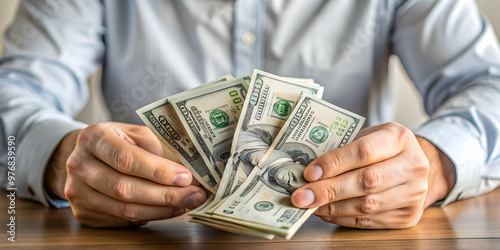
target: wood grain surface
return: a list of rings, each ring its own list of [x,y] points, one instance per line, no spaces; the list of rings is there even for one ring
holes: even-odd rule
[[[80,248],[97,249],[101,248],[114,249],[138,249],[147,248],[170,249],[281,249],[321,249],[346,248],[385,249],[389,248],[402,249],[500,249],[500,188],[488,194],[474,198],[454,203],[444,208],[432,207],[425,211],[422,219],[415,227],[402,230],[364,230],[341,227],[326,223],[314,216],[309,219],[292,239],[288,241],[281,238],[269,240],[223,232],[201,225],[187,222],[189,218],[184,216],[169,220],[152,222],[140,228],[124,229],[97,229],[81,226],[72,214],[71,209],[48,209],[36,203],[16,199],[16,243],[8,242],[6,230],[2,230],[0,248],[8,249],[14,247],[44,249],[61,248],[65,249]],[[0,212],[0,219],[4,229],[9,221],[7,192],[0,191]]]

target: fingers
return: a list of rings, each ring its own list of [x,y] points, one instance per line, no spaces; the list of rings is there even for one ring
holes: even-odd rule
[[[151,180],[155,182],[167,185],[188,186],[192,181],[192,175],[186,168],[181,165],[160,157],[129,143],[129,140],[124,140],[124,136],[118,136],[117,130],[104,125],[94,125],[94,127],[85,130],[80,133],[79,141],[82,141],[90,155],[94,155],[108,165],[120,172],[128,175],[132,175]]]
[[[416,225],[422,216],[423,210],[412,207],[413,208],[403,208],[369,215],[365,215],[349,217],[322,217],[323,220],[332,223],[342,226],[349,227],[357,228],[374,229],[400,229],[412,227]]]
[[[388,123],[380,126],[370,128],[366,130],[367,134],[340,148],[328,152],[312,162],[304,171],[304,178],[310,182],[333,177],[351,170],[373,164],[398,155],[405,147],[409,138],[414,137],[412,132],[408,129],[400,125],[392,123]]]
[[[140,226],[145,224],[148,222],[146,221],[134,222],[113,216],[108,215],[106,214],[89,211],[81,212],[77,212],[73,211],[75,218],[83,225],[91,227],[100,228],[128,227]]]
[[[148,221],[171,218],[185,213],[185,209],[179,208],[159,206],[155,206],[119,201],[111,198],[100,193],[85,185],[79,185],[78,192],[72,192],[77,190],[73,188],[68,188],[66,194],[71,197],[70,201],[74,215],[82,224],[95,227],[128,226],[142,224]],[[99,222],[100,218],[104,221]]]
[[[291,196],[292,202],[296,207],[307,208],[319,207],[315,213],[320,216],[326,221],[348,227],[367,228],[406,228],[414,225],[419,221],[424,207],[428,186],[429,161],[419,145],[415,136],[410,130],[398,124],[390,123],[362,130],[356,140],[345,146],[328,152],[311,163],[304,171],[304,178],[310,182],[295,191]]]
[[[375,194],[396,186],[403,184],[406,180],[409,173],[405,172],[403,166],[407,164],[404,160],[404,158],[398,157],[366,167],[348,172],[339,176],[310,183],[307,184],[298,189],[293,193],[291,198],[294,205],[298,207],[315,207],[322,206],[329,203],[356,197],[365,196],[371,194]]]
[[[196,178],[192,178],[192,180],[191,185],[198,186],[202,185],[201,184]]]
[[[93,159],[89,159],[84,170],[86,172],[80,175],[83,181],[92,188],[117,200],[125,202],[152,205],[174,207],[194,208],[202,204],[205,200],[205,194],[201,188],[194,186],[183,187],[167,186],[163,185],[144,179],[122,174],[113,169],[108,167],[98,160]]]
[[[158,156],[163,156],[163,149],[161,143],[151,130],[145,126],[141,126],[126,124],[123,125],[127,127],[127,134],[135,143],[139,147],[145,150]]]
[[[407,184],[378,193],[365,196],[348,199],[330,203],[323,206],[319,207],[315,213],[316,215],[326,217],[349,217],[370,215],[407,207],[417,207],[422,206],[422,199],[425,198],[426,190],[425,188],[417,189]]]
[[[381,126],[369,126],[371,127],[367,127],[360,130],[356,136],[354,140],[355,140],[362,137],[372,133],[380,129],[379,127]]]
[[[202,189],[190,185],[193,179],[191,173],[183,166],[162,158],[163,150],[156,139],[153,140],[151,133],[146,133],[143,127],[132,125],[112,123],[104,123],[90,126],[79,133],[77,145],[66,163],[67,177],[65,189],[65,193],[75,216],[82,224],[95,227],[131,226],[144,224],[151,220],[170,218],[184,213],[186,208],[193,208],[202,204],[205,200],[205,195]]]

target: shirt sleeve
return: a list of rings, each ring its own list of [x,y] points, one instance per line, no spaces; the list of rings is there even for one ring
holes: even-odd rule
[[[452,202],[476,196],[492,190],[500,185],[500,51],[498,41],[490,24],[480,15],[474,2],[469,0],[457,1],[410,1],[404,2],[395,9],[392,37],[393,52],[397,55],[422,96],[426,112],[431,116],[430,120],[415,131],[415,134],[427,139],[439,148],[451,159],[456,169],[456,184],[442,204],[444,206]]]
[[[16,18],[4,36],[5,53],[0,62],[0,137],[2,141],[0,147],[0,163],[3,172],[7,168],[7,141],[13,139],[16,145],[15,171],[15,185],[18,197],[34,200],[46,205],[60,203],[50,199],[45,190],[43,180],[46,165],[53,151],[66,134],[74,130],[84,128],[85,124],[73,120],[72,118],[84,105],[88,97],[86,80],[88,76],[95,72],[100,65],[103,58],[104,48],[103,36],[105,31],[103,24],[103,7],[101,1],[23,1],[20,6]],[[4,186],[11,186],[3,175],[1,180]]]

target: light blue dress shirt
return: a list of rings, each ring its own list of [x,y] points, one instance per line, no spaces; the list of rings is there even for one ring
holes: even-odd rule
[[[414,132],[432,142],[448,155],[456,166],[457,178],[455,186],[443,204],[485,193],[500,185],[500,51],[498,42],[490,24],[481,17],[473,1],[389,0],[354,1],[350,0],[275,0],[210,1],[202,0],[170,1],[42,1],[22,1],[18,15],[4,36],[5,54],[0,61],[0,165],[6,166],[8,136],[15,136],[17,145],[16,176],[18,196],[35,200],[47,205],[51,202],[44,190],[43,175],[46,163],[59,141],[69,132],[87,126],[71,119],[84,105],[88,97],[87,77],[103,65],[102,91],[114,121],[142,124],[134,110],[153,101],[193,87],[228,73],[238,76],[250,73],[256,68],[284,76],[313,78],[325,86],[324,99],[366,117],[369,126],[392,120],[394,97],[387,86],[388,58],[393,54],[399,57],[423,98],[425,109],[432,119]],[[6,168],[2,168],[1,177],[6,178]]]

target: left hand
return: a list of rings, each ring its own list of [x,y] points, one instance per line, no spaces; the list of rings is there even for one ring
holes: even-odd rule
[[[309,183],[298,189],[292,195],[292,201],[295,206],[303,208],[319,207],[315,214],[319,216],[325,221],[348,227],[380,229],[385,228],[405,228],[415,226],[420,219],[424,209],[434,201],[445,197],[449,190],[442,192],[431,199],[427,198],[430,165],[428,159],[417,138],[407,127],[394,123],[388,123],[382,125],[365,128],[359,132],[357,139],[345,146],[328,152],[312,162],[304,171],[304,177]]]

